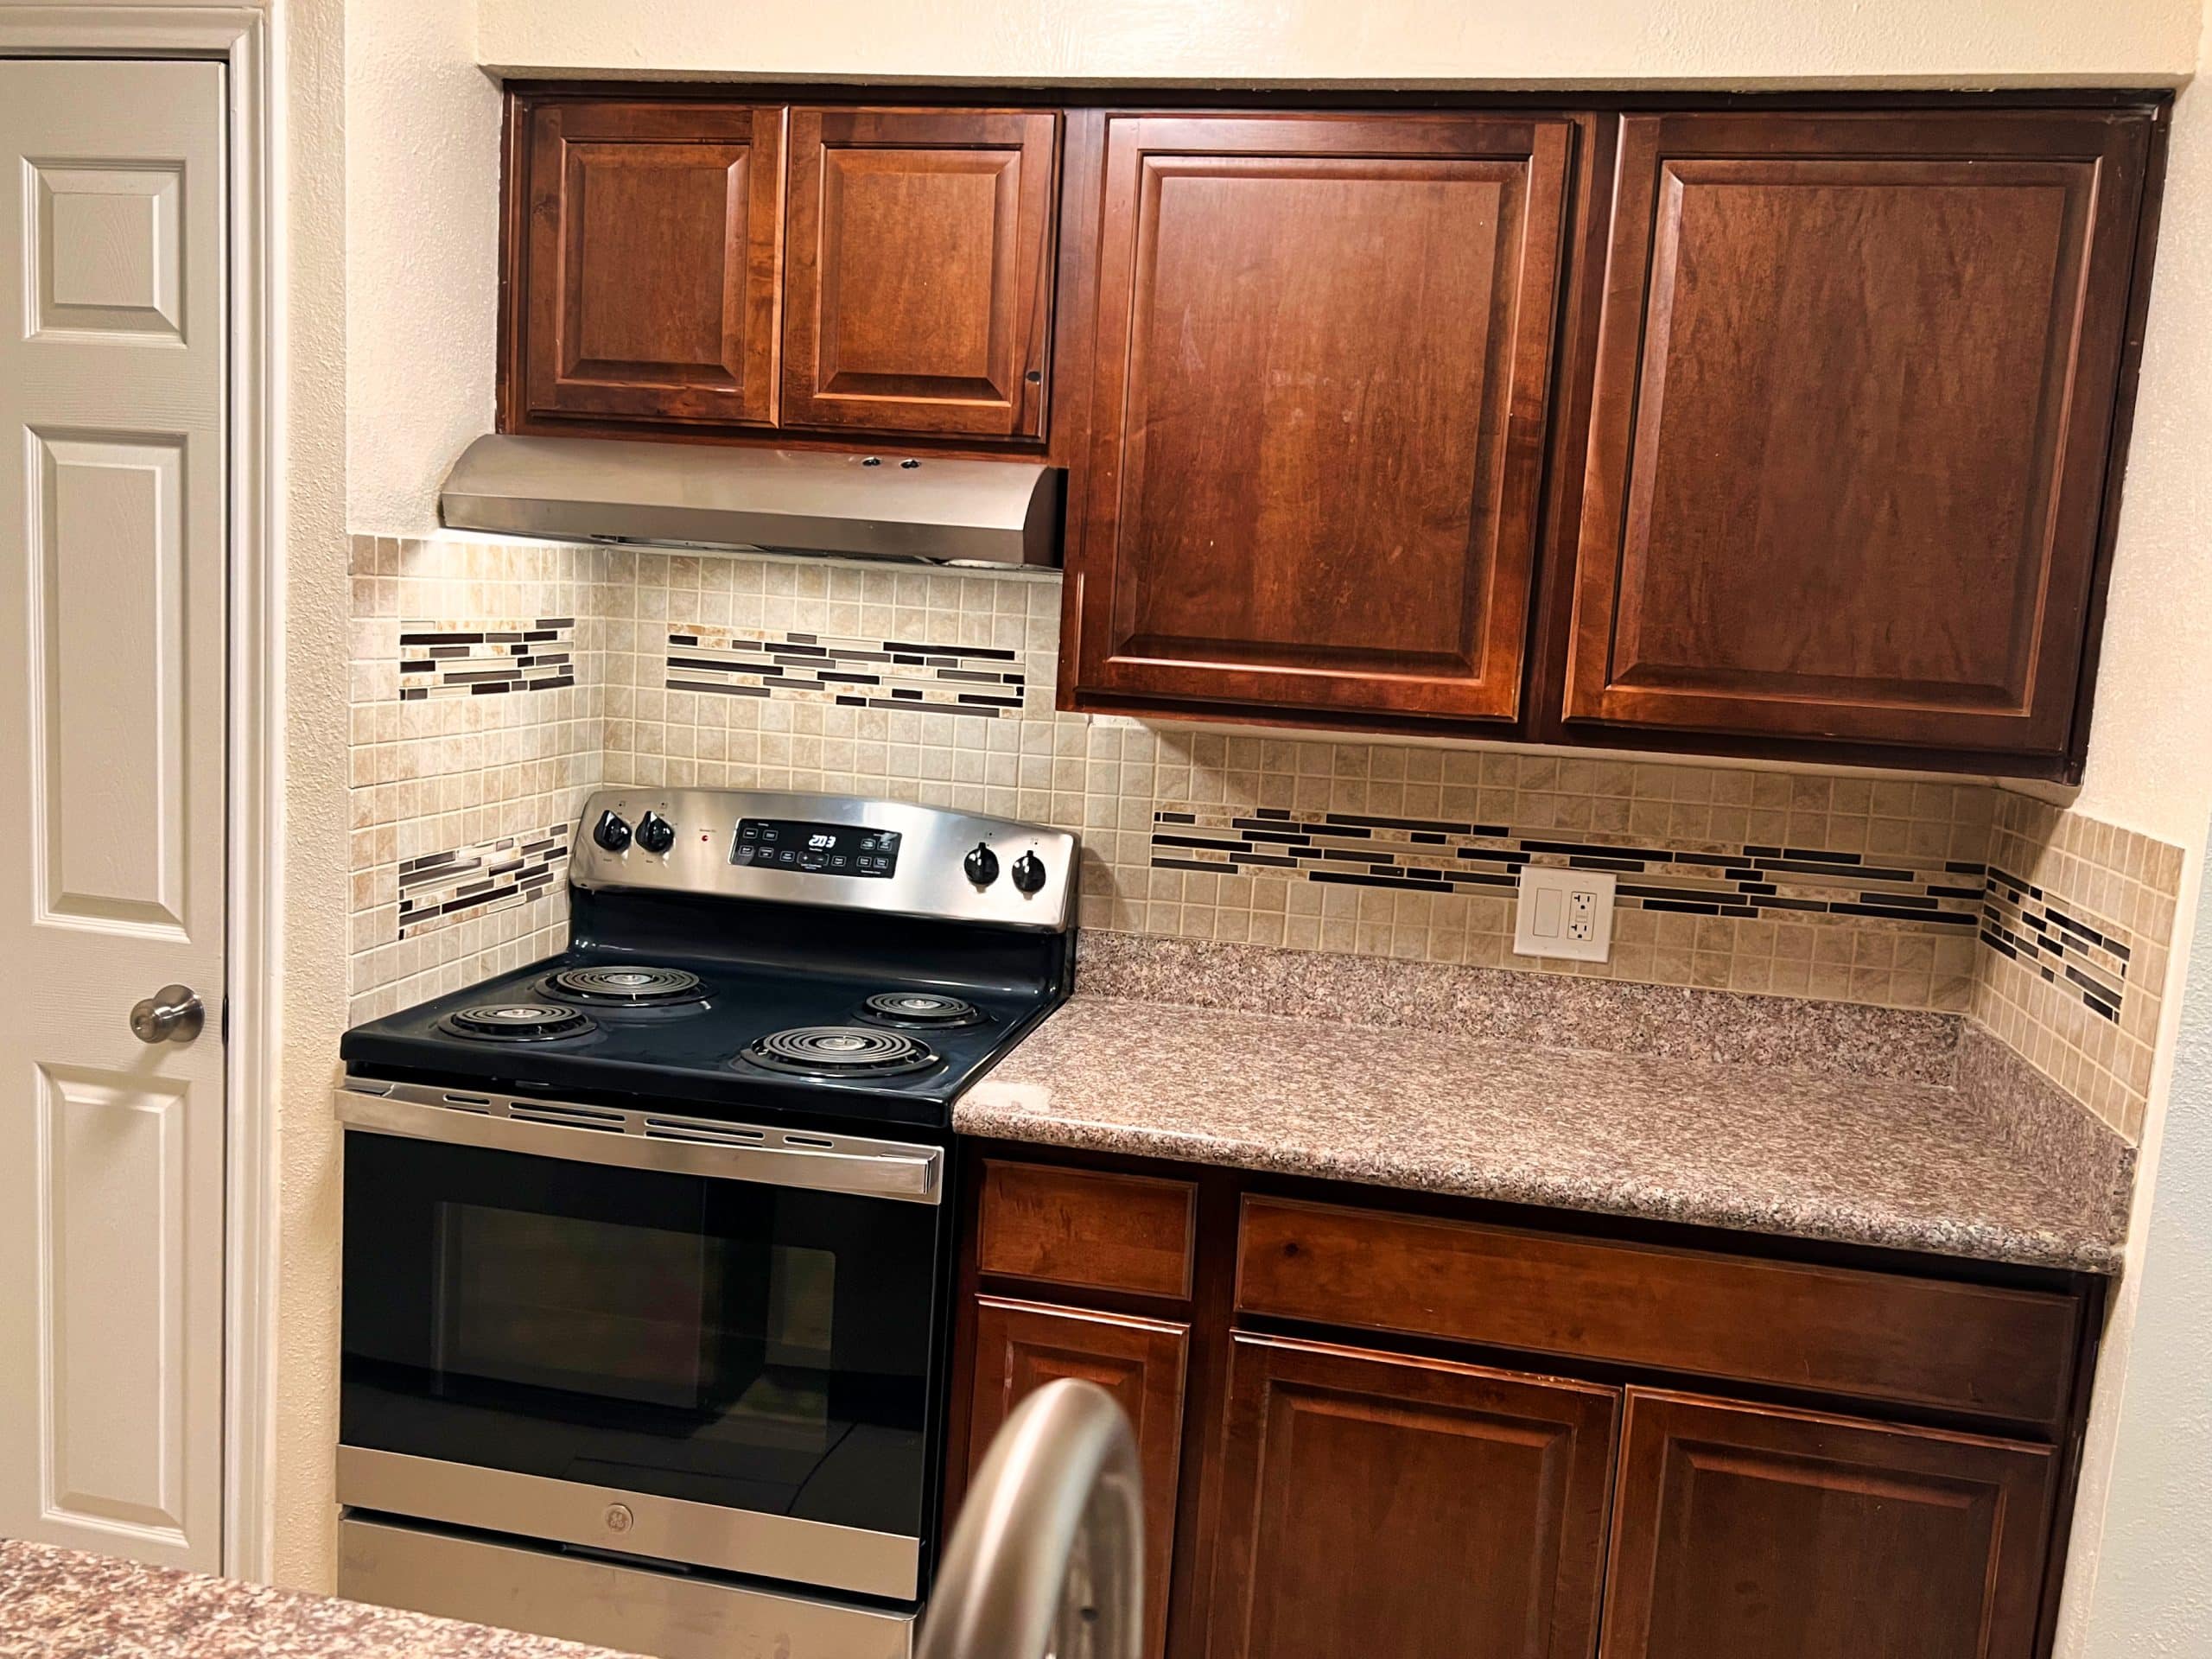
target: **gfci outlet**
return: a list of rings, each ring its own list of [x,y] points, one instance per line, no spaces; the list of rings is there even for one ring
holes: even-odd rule
[[[1609,960],[1617,877],[1611,873],[1531,864],[1520,873],[1514,951],[1518,955],[1598,962]]]

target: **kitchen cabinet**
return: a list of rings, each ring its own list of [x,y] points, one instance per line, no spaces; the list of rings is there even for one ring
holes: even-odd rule
[[[1596,1659],[2044,1658],[2047,1654],[2103,1289],[2095,1279],[1558,1216],[1531,1225],[1528,1211],[1246,1173],[985,1142],[972,1162],[956,1372],[953,1501],[1015,1398],[1057,1376],[1090,1376],[1129,1408],[1145,1469],[1153,1650],[1173,1659],[1327,1659],[1349,1651]],[[1054,1242],[1092,1241],[1080,1262]]]
[[[718,103],[587,99],[529,103],[516,110],[509,180],[523,213],[510,226],[510,397],[519,389],[513,424],[578,417],[760,426],[775,419],[784,111],[779,107]]]
[[[887,109],[542,93],[518,95],[511,110],[503,429],[549,432],[671,426],[715,435],[779,429],[1037,441],[1044,435],[1058,118],[1051,110]]]
[[[1354,1652],[1387,1652],[1400,1659],[1569,1659],[1592,1651],[1618,1390],[1589,1384],[1519,1376],[1447,1362],[1242,1334],[1235,1338],[1221,1455],[1223,1497],[1207,1651],[1211,1659],[1333,1659]]]
[[[1057,119],[1052,111],[793,109],[791,118],[783,422],[788,426],[1031,439],[1043,435]]]
[[[1096,278],[1091,442],[1065,619],[1077,707],[1134,702],[1511,721],[1519,711],[1570,141],[1568,122],[1497,115],[1116,116],[1108,121]]]
[[[510,433],[677,438],[1037,460],[1065,471],[1061,709],[2080,780],[2149,283],[2167,117],[2159,94],[1716,103],[1587,92],[1545,110],[1438,94],[1418,107],[1325,108],[1281,92],[1147,111],[1141,97],[1009,92],[997,107],[925,87],[896,107],[855,104],[842,88],[523,87],[510,96],[499,422]]]
[[[2139,115],[2100,111],[1630,114],[1620,121],[1565,677],[1564,717],[1581,741],[1604,743],[1622,730],[1858,742],[2059,760],[2072,739],[2092,611],[2150,124]]]
[[[979,1299],[969,1441],[977,1466],[1000,1427],[1020,1400],[1051,1382],[1071,1376],[1094,1382],[1111,1392],[1128,1415],[1136,1443],[1145,1502],[1147,1615],[1152,1655],[1163,1650],[1166,1603],[1160,1592],[1169,1580],[1183,1433],[1183,1415],[1189,1331],[1186,1324],[988,1297]]]
[[[1852,1659],[1910,1653],[1916,1659],[1994,1659],[2035,1650],[2034,1623],[2055,1459],[2048,1447],[1643,1390],[1630,1389],[1600,1659]]]

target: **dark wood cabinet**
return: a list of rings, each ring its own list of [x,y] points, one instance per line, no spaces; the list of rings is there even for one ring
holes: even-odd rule
[[[1152,1656],[1163,1649],[1183,1436],[1183,1413],[1189,1339],[1188,1325],[1131,1316],[1035,1304],[988,1296],[978,1299],[969,1445],[972,1468],[980,1465],[998,1429],[1019,1402],[1046,1383],[1065,1377],[1081,1378],[1109,1389],[1128,1412],[1137,1445],[1146,1510],[1146,1605]]]
[[[2092,605],[2150,124],[2139,115],[2094,111],[1630,114],[1620,121],[1565,682],[1564,715],[1584,741],[1606,741],[1599,727],[1840,741],[2058,759],[2069,751]]]
[[[1043,432],[1057,120],[1052,111],[934,109],[893,110],[796,108],[791,117],[783,421],[787,426],[1035,438]]]
[[[556,99],[518,105],[515,114],[524,219],[509,235],[519,267],[511,273],[511,359],[520,362],[521,417],[637,417],[663,422],[764,425],[775,420],[784,111],[779,107],[705,103]]]
[[[915,88],[900,106],[862,106],[836,87],[518,87],[509,101],[499,408],[501,429],[1017,457],[1066,470],[1058,706],[1067,710],[2081,779],[2148,292],[2167,117],[2154,93],[1714,103],[1589,92],[1548,109],[1445,96],[1362,111],[1254,93],[1147,111],[1124,97]]]
[[[1338,1659],[1350,1653],[1389,1653],[1395,1659],[1581,1659],[1592,1650],[1618,1390],[1593,1385],[1517,1376],[1439,1360],[1401,1357],[1243,1334],[1235,1338],[1223,1446],[1221,1518],[1206,1646],[1208,1659]]]
[[[1096,289],[1091,444],[1064,624],[1077,705],[1111,700],[1510,721],[1519,709],[1571,130],[1564,119],[1427,114],[1395,116],[1127,116],[1108,121]]]
[[[1131,1414],[1144,1466],[1152,1651],[1172,1659],[2041,1659],[2049,1653],[2104,1292],[2094,1279],[1557,1216],[1545,1226],[1498,1208],[1223,1170],[986,1143],[973,1163],[955,1369],[954,1498],[1016,1399],[1055,1377],[1082,1376],[1108,1388]],[[1058,1240],[1092,1240],[1098,1266],[1071,1276]],[[1056,1305],[1026,1299],[1042,1275]]]
[[[1605,1612],[1602,1659],[1862,1659],[1871,1656],[1911,1656],[1911,1659],[2025,1659],[2035,1651],[2055,1459],[2044,1446],[1630,1389]]]

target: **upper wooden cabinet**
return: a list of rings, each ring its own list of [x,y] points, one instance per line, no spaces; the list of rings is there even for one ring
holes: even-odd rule
[[[518,97],[512,113],[503,424],[512,430],[674,425],[696,429],[794,429],[1034,441],[1045,432],[1059,116],[1051,111],[838,108],[546,92]]]
[[[1621,121],[1564,688],[1567,722],[1729,736],[1847,741],[2056,759],[2070,745],[2093,593],[2150,124],[2137,113],[2018,111],[1992,113],[1631,115]]]
[[[1033,438],[1043,433],[1057,116],[1048,111],[793,109],[791,121],[783,419],[787,425]]]
[[[517,109],[522,225],[511,230],[512,362],[520,362],[524,417],[596,417],[763,425],[775,419],[784,111],[779,108],[707,103],[556,99]]]
[[[1508,116],[1116,116],[1107,123],[1096,300],[1091,444],[1066,613],[1077,703],[1110,707],[1112,700],[1510,721],[1519,709],[1571,130],[1567,122]]]

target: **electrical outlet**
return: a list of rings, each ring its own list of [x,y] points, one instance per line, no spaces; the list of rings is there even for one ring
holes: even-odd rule
[[[1523,868],[1519,879],[1514,950],[1518,955],[1599,962],[1609,960],[1617,877],[1612,873],[1531,864]]]

